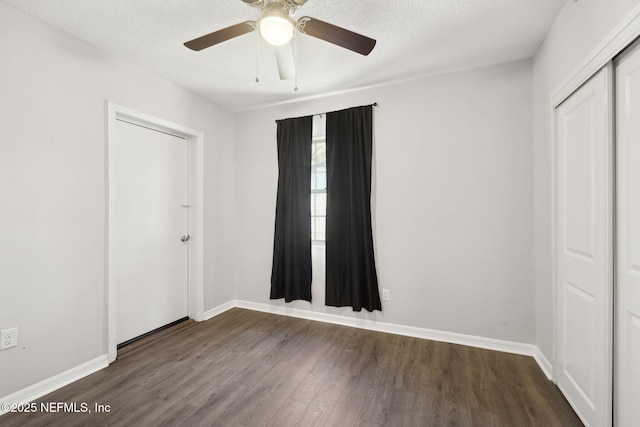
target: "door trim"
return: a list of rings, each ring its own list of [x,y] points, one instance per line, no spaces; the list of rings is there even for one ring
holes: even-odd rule
[[[602,40],[551,94],[551,104],[554,109],[559,106],[562,102],[581,86],[617,55],[621,52],[637,39],[640,35],[640,4],[632,8],[614,28],[611,32],[606,35]]]
[[[109,225],[110,221],[109,208],[109,156],[110,138],[114,135],[116,120],[122,120],[163,132],[188,139],[189,143],[189,186],[190,190],[189,229],[191,240],[189,251],[188,282],[188,316],[197,321],[204,321],[204,234],[204,187],[203,144],[204,136],[202,132],[107,101],[106,106],[107,133],[105,147],[105,197],[106,201],[105,232],[105,278],[106,346],[109,363],[113,362],[117,357],[116,328],[116,287],[111,281],[109,257],[110,241]]]

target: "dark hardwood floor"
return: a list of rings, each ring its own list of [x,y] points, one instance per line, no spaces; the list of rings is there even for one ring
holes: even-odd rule
[[[239,309],[233,309],[205,322],[185,322],[121,349],[117,360],[107,368],[43,397],[36,404],[75,403],[81,412],[85,403],[90,412],[24,413],[10,413],[0,417],[0,426],[11,426],[280,426],[583,426],[555,385],[548,380],[532,358],[493,351],[364,330]],[[109,406],[109,412],[96,412],[96,404]]]

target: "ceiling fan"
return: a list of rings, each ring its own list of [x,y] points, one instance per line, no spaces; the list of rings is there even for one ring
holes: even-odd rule
[[[251,32],[256,31],[270,44],[274,46],[276,51],[276,58],[281,79],[288,79],[295,76],[295,70],[293,52],[290,42],[296,31],[328,42],[366,56],[370,53],[376,44],[376,40],[320,20],[306,16],[294,21],[293,17],[296,11],[309,0],[240,0],[244,3],[260,10],[261,16],[255,21],[246,21],[213,32],[184,43],[187,48],[198,51]]]

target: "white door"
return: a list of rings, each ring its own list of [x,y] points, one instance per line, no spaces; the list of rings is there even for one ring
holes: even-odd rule
[[[557,138],[557,185],[556,310],[557,316],[556,357],[556,377],[558,386],[586,425],[596,427],[610,426],[612,422],[612,323],[613,248],[612,211],[613,207],[611,113],[612,65],[607,65],[561,104],[556,110]]]
[[[110,279],[115,286],[116,298],[116,339],[118,344],[187,316],[188,310],[188,242],[181,242],[181,236],[188,235],[188,208],[184,207],[188,205],[188,141],[179,137],[118,120],[115,126],[115,136],[110,138],[109,155],[109,218],[110,236],[109,247]]]
[[[616,426],[623,427],[640,426],[640,49],[636,47],[625,53],[617,65],[616,74],[617,178],[617,269],[615,386]]]

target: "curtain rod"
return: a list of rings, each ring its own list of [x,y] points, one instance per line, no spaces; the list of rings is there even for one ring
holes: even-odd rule
[[[322,117],[322,115],[325,115],[332,112],[325,112],[326,113],[318,113],[311,115],[314,116],[318,116]],[[364,106],[369,106],[376,107],[378,106],[377,102],[375,102],[371,104],[363,105]],[[334,112],[339,111],[343,111],[341,110],[335,110],[337,111],[332,111]],[[358,108],[356,107],[350,107],[353,108]],[[348,107],[347,109],[349,109]]]
[[[303,117],[312,116],[320,116],[339,111],[342,111],[350,108],[346,108],[346,109],[331,111],[332,112],[317,113],[305,116],[301,116]],[[375,103],[359,106],[362,107],[370,106],[374,107],[378,107],[378,103],[377,102],[373,102]],[[288,120],[286,119],[277,119],[276,122],[283,120]],[[356,107],[349,107],[352,108],[358,108]]]

